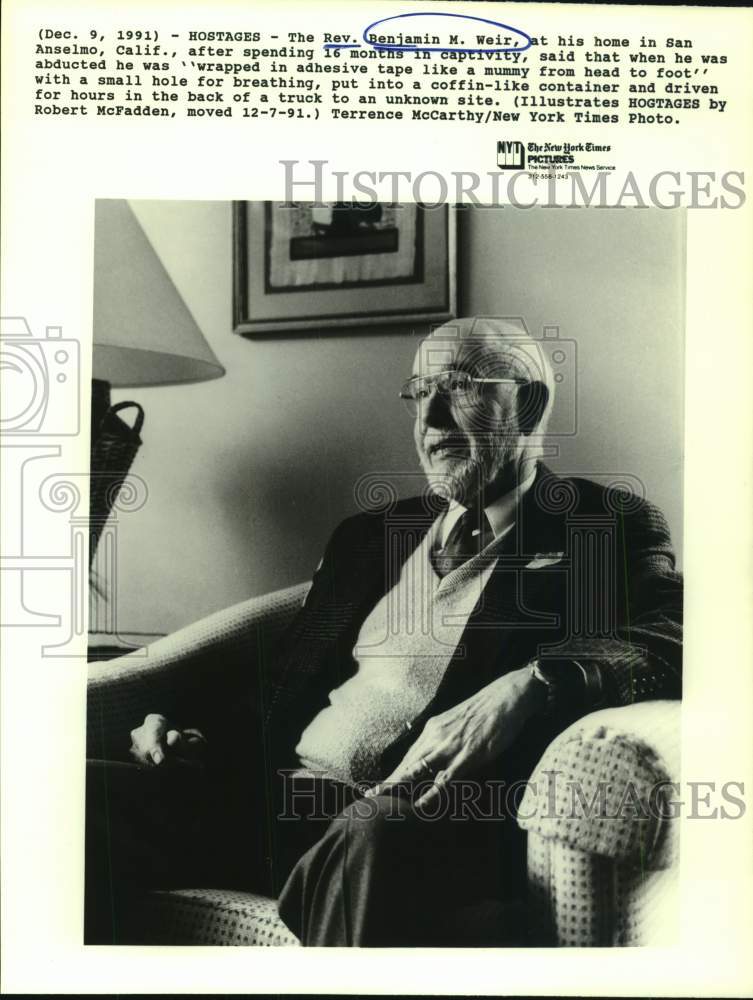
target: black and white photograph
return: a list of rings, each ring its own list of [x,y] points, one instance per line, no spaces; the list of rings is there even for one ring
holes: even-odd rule
[[[753,988],[753,836],[752,423],[749,417],[753,363],[752,10],[737,6],[451,0],[268,0],[131,4],[5,0],[2,42],[2,243],[0,339],[0,992],[16,995],[750,996]]]
[[[424,948],[672,947],[680,919],[678,807],[683,649],[683,523],[686,218],[685,209],[424,207],[408,204],[293,206],[285,203],[98,199],[95,209],[91,477],[90,619],[87,729],[84,934],[86,944]],[[433,274],[445,290],[416,318],[400,297]],[[239,287],[246,320],[280,293],[292,302],[250,334],[239,321]],[[357,321],[376,293],[379,306],[366,326]]]

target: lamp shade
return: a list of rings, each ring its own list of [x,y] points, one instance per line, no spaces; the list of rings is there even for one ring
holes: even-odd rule
[[[123,200],[97,200],[95,208],[94,283],[93,300],[93,378],[105,381],[116,387],[153,386],[204,381],[222,376],[225,372],[206,340],[127,202]]]

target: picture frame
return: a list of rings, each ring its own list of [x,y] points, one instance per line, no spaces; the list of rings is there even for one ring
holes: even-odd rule
[[[456,240],[457,214],[453,206],[430,207],[409,203],[329,204],[239,201],[233,203],[233,332],[248,337],[268,333],[403,323],[441,323],[456,316]]]

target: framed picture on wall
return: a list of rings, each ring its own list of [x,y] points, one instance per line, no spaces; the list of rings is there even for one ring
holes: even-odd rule
[[[234,330],[245,336],[272,332],[376,324],[446,321],[456,315],[455,265],[456,243],[456,211],[450,206],[431,207],[405,203],[333,203],[324,205],[265,202],[234,202],[233,210]]]

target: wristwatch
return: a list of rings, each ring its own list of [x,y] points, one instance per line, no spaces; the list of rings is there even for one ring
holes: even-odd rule
[[[596,664],[584,664],[576,660],[564,659],[536,659],[530,665],[531,675],[546,686],[547,692],[546,715],[553,715],[584,707],[595,709],[603,703],[603,689],[601,673]]]

